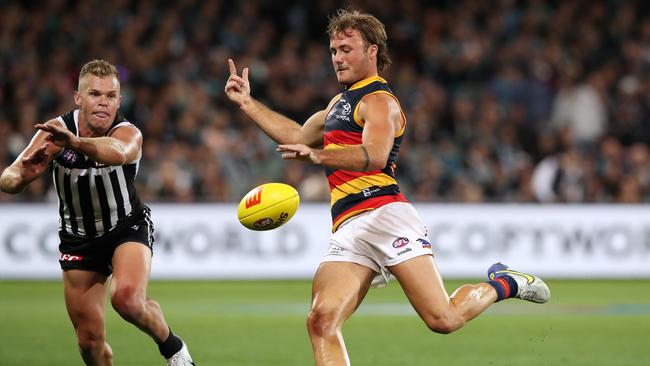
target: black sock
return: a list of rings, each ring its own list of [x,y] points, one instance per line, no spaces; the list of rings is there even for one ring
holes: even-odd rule
[[[172,333],[170,328],[168,338],[162,342],[157,342],[160,352],[163,357],[167,359],[171,357],[179,351],[181,350],[182,346],[182,340],[178,337]]]

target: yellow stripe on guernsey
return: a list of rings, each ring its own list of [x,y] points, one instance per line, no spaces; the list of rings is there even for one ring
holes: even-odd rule
[[[357,145],[339,144],[334,143],[330,142],[328,145],[324,146],[323,150],[334,149],[341,149],[346,148],[352,146],[357,146]]]
[[[402,116],[402,122],[400,130],[396,132],[395,137],[399,137],[404,133],[406,125],[406,116],[405,116],[400,103],[396,96],[387,91],[383,90],[379,90],[365,95],[360,99],[362,100],[369,95],[378,94],[385,94],[393,98],[397,102],[400,109],[400,112]],[[359,115],[359,110],[361,103],[360,101],[355,107],[353,114],[353,119],[356,124],[361,127],[364,127],[366,121],[362,121]]]
[[[398,184],[395,179],[383,173],[378,173],[380,174],[368,175],[356,178],[334,187],[331,191],[331,205],[334,205],[338,200],[352,194],[356,194],[367,188],[374,187],[381,187]]]

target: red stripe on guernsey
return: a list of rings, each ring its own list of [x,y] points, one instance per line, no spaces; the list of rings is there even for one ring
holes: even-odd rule
[[[382,173],[381,169],[368,172],[360,172],[341,170],[336,170],[327,177],[330,187],[330,191],[335,187],[355,179],[361,177],[365,176],[369,176]]]
[[[495,280],[501,284],[504,291],[504,299],[508,298],[510,297],[510,293],[511,291],[509,283],[504,278],[500,277],[499,277]]]
[[[324,134],[324,144],[326,147],[329,143],[344,144],[348,145],[355,144],[360,144],[362,141],[362,133],[358,132],[345,131],[341,130],[332,130],[334,131],[329,131]]]
[[[389,195],[379,196],[363,200],[358,204],[348,209],[337,216],[333,221],[333,231],[335,231],[342,222],[344,220],[350,217],[355,216],[355,212],[360,213],[371,209],[375,209],[392,202],[409,202],[404,195],[400,193],[396,195]]]

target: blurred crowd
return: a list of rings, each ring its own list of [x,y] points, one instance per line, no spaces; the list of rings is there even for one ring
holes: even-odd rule
[[[193,0],[165,1],[68,1],[64,0],[21,2],[0,0],[0,169],[11,163],[33,136],[34,125],[74,108],[72,97],[81,64],[98,57],[118,65],[122,86],[122,113],[142,129],[145,139],[139,175],[139,192],[146,201],[185,202],[236,201],[254,185],[278,180],[298,187],[303,200],[327,201],[328,187],[321,168],[280,159],[273,143],[224,97],[223,89],[228,75],[227,58],[233,58],[239,68],[249,66],[253,96],[301,123],[341,91],[333,73],[325,30],[329,14],[346,5],[372,13],[386,24],[393,65],[381,75],[390,82],[406,113],[408,125],[396,172],[402,189],[412,201],[443,202],[614,202],[631,203],[650,202],[650,14],[641,1],[556,1],[474,0],[433,2],[412,0],[390,1],[207,1]],[[32,184],[21,196],[0,195],[0,201],[38,201],[54,199],[49,176]]]

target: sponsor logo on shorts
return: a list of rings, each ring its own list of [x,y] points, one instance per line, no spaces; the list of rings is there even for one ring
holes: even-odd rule
[[[328,253],[328,255],[341,256],[344,250],[342,247],[335,245],[330,245]]]
[[[413,250],[409,247],[397,253],[398,256],[405,254],[412,251]]]
[[[430,242],[425,239],[421,238],[418,238],[416,241],[420,243],[422,246],[422,248],[429,249],[433,248],[432,247],[430,243]]]
[[[409,243],[409,239],[405,237],[401,237],[396,239],[395,239],[392,244],[393,248],[397,248],[395,249],[401,248],[408,244]]]
[[[66,254],[61,254],[60,258],[58,259],[61,261],[80,261],[84,258],[81,256]]]

